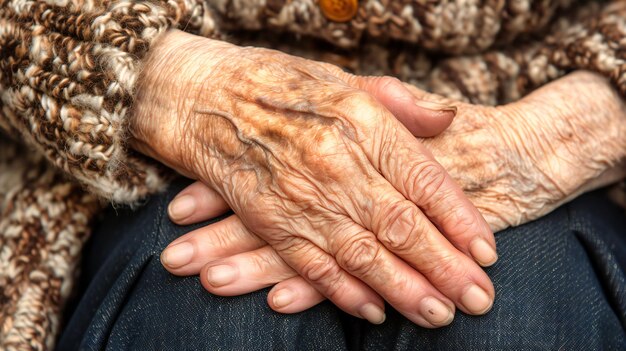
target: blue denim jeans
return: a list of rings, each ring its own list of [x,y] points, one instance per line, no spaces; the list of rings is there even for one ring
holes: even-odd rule
[[[497,299],[491,312],[483,317],[472,317],[458,312],[453,323],[445,328],[429,330],[413,325],[387,305],[387,320],[383,325],[375,326],[341,312],[330,303],[325,302],[305,312],[293,315],[282,315],[270,310],[266,303],[267,289],[236,298],[213,296],[202,288],[197,277],[176,277],[164,270],[159,261],[160,252],[170,241],[192,229],[206,224],[187,227],[176,226],[167,219],[166,210],[169,200],[188,183],[180,181],[136,210],[109,209],[85,249],[80,293],[72,310],[67,312],[68,320],[58,344],[60,350],[414,350],[626,350],[626,218],[624,210],[612,205],[601,191],[583,196],[537,221],[497,233],[500,260],[487,271],[496,288]]]

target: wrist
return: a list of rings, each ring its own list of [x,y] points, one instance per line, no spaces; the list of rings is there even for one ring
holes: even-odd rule
[[[128,144],[131,148],[164,164],[187,176],[192,176],[185,169],[183,154],[184,150],[185,129],[189,128],[188,119],[193,112],[197,99],[206,97],[199,96],[205,84],[213,78],[215,69],[228,53],[236,47],[230,44],[193,35],[177,30],[170,30],[162,35],[151,49],[144,62],[142,72],[137,83],[136,96],[128,122],[129,134]]]
[[[185,46],[188,42],[187,37],[182,35],[178,30],[170,30],[163,34],[151,48],[143,63],[142,72],[138,79],[135,98],[128,123],[129,131],[129,145],[136,150],[165,164],[174,157],[173,141],[176,139],[175,126],[178,116],[185,114],[178,106],[180,100],[185,101],[190,89],[186,69],[182,67],[179,55],[182,51],[186,51]]]
[[[529,160],[547,179],[554,187],[554,191],[563,193],[566,197],[585,190],[590,186],[596,187],[610,183],[597,184],[596,180],[603,174],[618,174],[610,171],[626,158],[626,108],[621,98],[606,79],[594,73],[581,71],[573,73],[542,88],[518,102],[505,106],[507,129],[513,132],[514,147],[524,153],[523,157]],[[615,177],[601,177],[607,181]]]

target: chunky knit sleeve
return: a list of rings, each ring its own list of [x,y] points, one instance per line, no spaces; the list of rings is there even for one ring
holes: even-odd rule
[[[548,29],[545,36],[500,50],[491,50],[483,54],[449,58],[438,63],[430,73],[423,87],[436,93],[460,100],[489,105],[501,104],[517,100],[531,91],[574,70],[589,70],[603,75],[612,82],[622,97],[626,98],[626,1],[615,1],[600,3],[589,3],[569,13],[565,14]],[[403,70],[406,74],[401,77],[406,80],[415,80],[410,70]],[[405,62],[418,61],[414,54],[413,57],[405,58]]]
[[[336,21],[324,13],[322,4],[332,2],[321,0],[275,0],[269,1],[261,0],[239,1],[207,0],[218,15],[220,27],[234,29],[287,31],[317,37],[344,48],[355,48],[368,39],[384,40],[391,39],[410,43],[433,51],[454,54],[477,53],[527,35],[544,33],[551,20],[576,3],[581,3],[586,0],[510,0],[484,1],[452,0],[448,1],[388,0],[334,1],[334,3],[358,3],[358,8],[347,21]]]
[[[164,184],[159,166],[125,148],[126,124],[143,58],[160,34],[174,26],[209,37],[214,33],[212,14],[201,0],[172,0],[168,1],[142,0],[101,0],[87,1],[77,0],[43,1],[0,0],[0,127],[13,136],[33,146],[57,166],[78,180],[96,194],[116,202],[133,202],[149,193],[160,189]]]
[[[577,14],[569,19],[564,19],[557,23],[553,32],[546,40],[538,55],[545,55],[548,61],[559,69],[568,70],[590,70],[602,74],[612,81],[622,97],[626,98],[626,1],[619,0],[611,2],[605,5],[591,4],[580,9]]]

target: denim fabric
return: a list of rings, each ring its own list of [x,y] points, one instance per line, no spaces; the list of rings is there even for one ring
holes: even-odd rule
[[[471,317],[458,312],[451,326],[435,330],[423,329],[413,325],[387,305],[387,321],[379,327],[342,313],[327,301],[301,314],[283,315],[271,311],[266,304],[267,290],[238,297],[225,298],[211,295],[202,288],[197,277],[174,277],[163,269],[159,261],[159,253],[173,239],[201,225],[182,227],[173,224],[167,219],[166,208],[169,200],[187,184],[181,181],[136,211],[110,209],[85,248],[81,292],[78,304],[72,312],[58,345],[58,350],[262,350],[446,350],[626,350],[626,220],[623,210],[611,205],[601,191],[586,195],[535,222],[498,233],[497,238],[500,259],[496,265],[486,270],[496,286],[497,298],[492,311],[484,317]]]

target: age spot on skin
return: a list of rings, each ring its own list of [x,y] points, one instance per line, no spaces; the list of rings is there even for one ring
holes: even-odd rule
[[[298,82],[294,81],[290,81],[287,85],[289,91],[293,91],[301,89],[300,88],[300,84]]]

